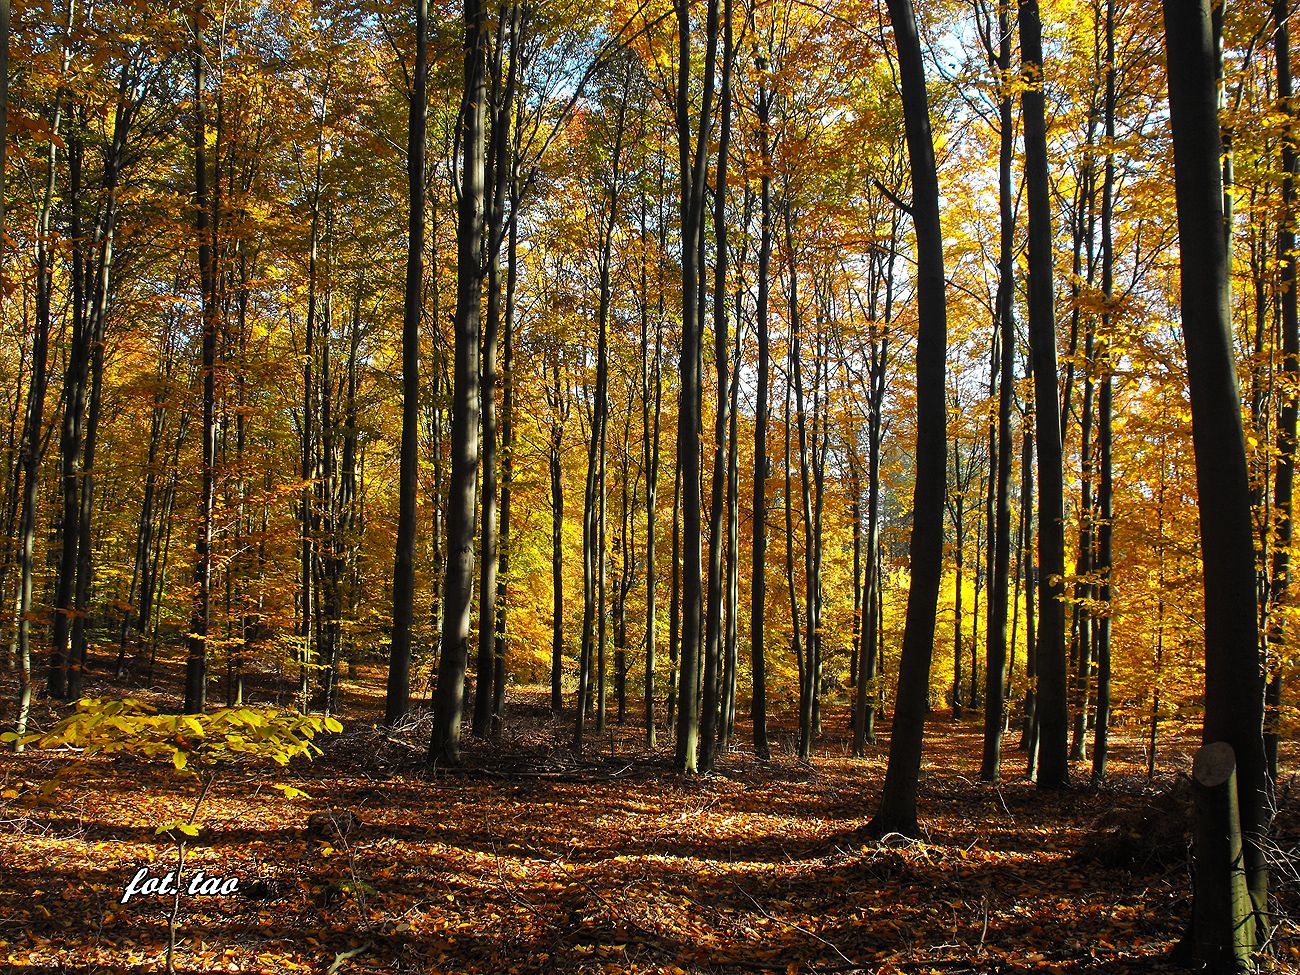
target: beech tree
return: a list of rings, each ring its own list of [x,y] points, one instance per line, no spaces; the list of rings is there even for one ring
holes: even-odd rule
[[[947,340],[946,287],[938,185],[923,58],[913,4],[908,0],[890,0],[889,9],[898,53],[906,135],[912,183],[911,214],[916,239],[918,316],[917,365],[916,471],[911,542],[911,578],[899,671],[899,683],[888,765],[880,805],[870,826],[877,835],[895,831],[912,837],[917,834],[917,799],[937,601],[942,568],[943,505],[946,486],[946,450],[944,372]]]
[[[1264,852],[1269,790],[1263,735],[1264,685],[1255,599],[1255,569],[1245,443],[1231,334],[1228,251],[1223,230],[1223,187],[1215,63],[1217,59],[1208,0],[1193,4],[1164,3],[1164,12],[1180,248],[1182,329],[1186,349],[1203,553],[1206,644],[1204,742],[1230,744],[1236,764],[1236,787],[1246,882],[1257,916],[1247,941],[1257,946],[1263,943],[1269,868]],[[1219,971],[1235,970],[1233,931],[1200,900],[1194,907],[1192,938],[1196,958]],[[1200,864],[1226,886],[1227,868]]]

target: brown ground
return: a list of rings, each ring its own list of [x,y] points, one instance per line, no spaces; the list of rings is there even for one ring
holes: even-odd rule
[[[570,723],[551,720],[542,689],[514,690],[506,741],[498,746],[468,740],[462,768],[429,774],[422,766],[427,720],[394,737],[376,730],[383,676],[376,671],[349,685],[345,733],[330,740],[323,757],[282,770],[221,778],[200,815],[203,827],[185,867],[240,880],[257,895],[182,902],[177,971],[328,972],[1158,972],[1187,918],[1189,885],[1179,802],[1143,817],[1154,790],[1168,789],[1189,766],[1194,740],[1189,729],[1170,729],[1154,784],[1148,784],[1139,729],[1117,729],[1109,785],[1044,796],[1019,778],[995,788],[978,783],[980,726],[936,717],[930,728],[922,790],[923,843],[868,841],[862,828],[874,810],[885,767],[885,747],[875,745],[866,761],[848,759],[843,710],[828,708],[825,736],[811,765],[794,761],[788,723],[778,722],[773,762],[752,758],[745,724],[714,775],[685,778],[671,771],[666,744],[648,756],[635,726],[593,736],[581,761],[569,752]],[[153,826],[187,815],[196,790],[167,765],[116,758],[0,754],[0,970],[20,973],[160,971],[170,899],[140,897],[119,905],[123,886],[141,865],[161,873],[175,864],[176,850]],[[307,820],[320,812],[356,814],[362,824],[344,838],[322,838]],[[1275,939],[1274,971],[1300,958],[1295,922],[1283,918]],[[32,788],[72,761],[79,772],[47,805],[32,802]],[[1298,886],[1279,872],[1280,905],[1294,916]],[[12,677],[5,675],[0,720],[12,721]],[[285,799],[273,783],[301,787],[311,798]],[[1024,770],[1012,736],[1006,775]],[[1099,829],[1121,826],[1123,835],[1089,844]],[[1278,839],[1292,853],[1297,830],[1282,829]],[[42,705],[37,725],[49,726],[56,713]],[[1079,765],[1075,778],[1086,783],[1090,765]],[[94,693],[121,693],[104,683]]]

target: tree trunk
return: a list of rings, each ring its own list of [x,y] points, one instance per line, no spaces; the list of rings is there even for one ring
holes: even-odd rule
[[[1094,784],[1100,783],[1106,775],[1111,698],[1111,603],[1113,474],[1112,467],[1112,367],[1109,354],[1109,343],[1112,326],[1113,275],[1114,265],[1112,221],[1113,217],[1115,169],[1113,153],[1108,151],[1104,164],[1101,227],[1102,264],[1101,281],[1104,308],[1101,320],[1097,362],[1099,367],[1098,422],[1099,476],[1095,567],[1098,575],[1097,598],[1100,608],[1095,622],[1098,672],[1092,779]],[[1105,13],[1106,62],[1104,116],[1105,136],[1108,148],[1114,146],[1116,101],[1115,82],[1115,0],[1106,0]]]
[[[656,747],[655,678],[657,635],[656,513],[661,431],[663,317],[661,313],[656,322],[653,348],[649,336],[648,278],[643,257],[641,268],[641,379],[643,464],[646,481],[646,618],[645,629],[646,650],[644,692],[644,719],[646,748],[652,750]],[[641,202],[642,239],[646,238],[645,217],[645,196]],[[653,355],[653,368],[649,363]]]
[[[492,738],[500,738],[504,721],[509,639],[507,621],[511,550],[510,546],[513,482],[514,336],[518,246],[516,213],[518,205],[515,179],[511,178],[511,215],[508,234],[506,289],[503,328],[502,368],[503,382],[501,465],[501,503],[499,517],[499,569],[497,577],[493,677]],[[517,30],[520,19],[516,8],[512,8]]]
[[[698,693],[702,610],[701,548],[702,544],[700,471],[702,295],[701,276],[708,151],[712,116],[719,19],[719,0],[711,0],[707,3],[704,78],[694,137],[692,131],[690,79],[692,58],[690,4],[684,0],[674,0],[679,34],[675,115],[678,135],[682,248],[682,332],[677,457],[682,479],[683,537],[681,667],[676,764],[682,772],[696,772],[700,717]]]
[[[1054,300],[1050,184],[1047,149],[1041,30],[1038,0],[1021,0],[1019,22],[1023,68],[1022,73],[1034,82],[1022,92],[1026,194],[1029,217],[1029,334],[1034,367],[1039,493],[1038,518],[1038,632],[1036,652],[1038,679],[1037,712],[1040,734],[1039,789],[1065,788],[1069,781],[1067,672],[1063,609],[1064,583],[1064,513],[1061,421],[1058,394]]]
[[[51,220],[57,171],[58,135],[62,118],[63,90],[56,92],[47,157],[46,179],[36,227],[36,327],[32,348],[32,365],[21,451],[22,492],[18,529],[19,584],[15,608],[16,623],[15,646],[19,669],[19,695],[16,732],[19,736],[26,734],[33,689],[30,642],[31,616],[34,582],[34,556],[42,438],[41,434],[47,383],[48,342],[50,330],[53,280],[50,242]],[[67,69],[66,47],[62,62]],[[3,248],[3,236],[0,232],[0,248]],[[14,745],[21,750],[21,740]]]
[[[429,754],[430,760],[453,764],[459,760],[460,732],[474,574],[474,514],[479,455],[479,350],[482,282],[485,156],[484,151],[485,60],[487,49],[487,18],[482,0],[464,0],[464,88],[462,104],[463,132],[461,146],[464,166],[457,219],[457,302],[454,322],[455,356],[450,446],[452,459],[447,516],[448,562],[444,583],[443,618],[434,719]]]
[[[770,264],[772,245],[772,214],[770,106],[771,95],[766,86],[767,64],[761,55],[757,66],[760,77],[757,108],[761,159],[760,192],[761,227],[758,259],[756,323],[758,347],[754,431],[753,501],[753,537],[750,616],[752,684],[751,715],[755,753],[761,759],[771,758],[767,730],[767,692],[765,631],[766,623],[767,479],[769,475],[767,452],[770,359],[769,320]]]
[[[719,113],[720,129],[716,166],[713,220],[715,240],[715,256],[713,290],[713,331],[716,378],[713,459],[709,521],[709,553],[701,725],[700,768],[706,772],[713,768],[719,726],[723,629],[725,540],[725,493],[727,473],[727,439],[729,400],[728,363],[729,353],[728,316],[726,307],[728,251],[727,218],[727,171],[731,124],[731,78],[734,53],[731,0],[722,0],[723,64]]]
[[[567,398],[562,387],[560,366],[557,352],[553,365],[554,396],[550,403],[552,415],[549,450],[549,464],[552,516],[552,612],[551,705],[552,714],[558,716],[562,710],[562,664],[564,640],[563,625],[563,531],[564,497],[561,461],[564,422],[567,415]]]
[[[926,715],[937,603],[942,574],[943,511],[946,482],[945,358],[947,345],[943,240],[939,216],[939,195],[921,45],[911,0],[888,0],[897,43],[906,135],[913,191],[912,212],[917,249],[918,336],[916,346],[917,432],[913,527],[910,543],[911,574],[889,759],[880,807],[871,823],[875,833],[896,832],[915,837],[918,831],[916,803]]]
[[[402,334],[402,426],[399,465],[399,511],[394,563],[392,642],[390,648],[385,707],[385,724],[391,726],[401,721],[410,710],[411,629],[414,614],[415,562],[419,450],[420,322],[422,315],[423,261],[426,188],[425,161],[428,60],[428,0],[413,0],[415,39],[415,62],[409,102],[407,157],[408,193],[408,238]],[[461,267],[459,275],[476,272],[477,265],[473,268]],[[467,190],[474,182],[467,166]],[[468,87],[470,56],[467,52],[466,81]],[[478,192],[482,193],[480,156]],[[457,329],[458,351],[461,330]]]
[[[1277,75],[1278,109],[1291,124],[1281,132],[1281,212],[1279,220],[1276,251],[1278,266],[1277,297],[1281,317],[1282,367],[1276,381],[1283,401],[1277,417],[1277,460],[1274,481],[1274,501],[1275,535],[1272,543],[1273,561],[1268,605],[1269,623],[1266,633],[1265,662],[1269,674],[1266,692],[1265,745],[1270,781],[1276,783],[1281,710],[1282,662],[1287,656],[1283,621],[1291,596],[1289,581],[1293,530],[1292,514],[1297,444],[1298,405],[1296,387],[1300,379],[1300,321],[1297,311],[1295,180],[1297,167],[1289,40],[1289,0],[1273,0],[1275,62]]]
[[[198,533],[195,546],[195,596],[190,631],[185,679],[185,713],[203,712],[206,698],[208,629],[210,618],[210,594],[215,507],[216,428],[214,408],[219,309],[217,305],[215,256],[209,221],[206,145],[207,129],[204,107],[205,63],[202,35],[206,13],[201,3],[195,17],[197,44],[194,59],[195,100],[195,177],[196,229],[202,296],[202,325],[201,490]]]
[[[1014,246],[1015,218],[1012,199],[1011,171],[1014,142],[1012,93],[1008,87],[1000,97],[999,203],[1000,235],[997,304],[1000,350],[996,453],[995,522],[992,528],[993,569],[989,593],[989,618],[987,640],[984,733],[981,780],[995,783],[1000,780],[1002,738],[1005,725],[1005,696],[1007,681],[1007,628],[1011,541],[1011,509],[1010,498],[1013,449],[1011,419],[1013,405],[1016,328],[1014,314],[1015,288]],[[1011,40],[1008,3],[999,3],[1000,44],[998,66],[1005,74],[1011,66]]]
[[[1267,766],[1263,741],[1263,677],[1256,616],[1255,567],[1245,440],[1241,419],[1230,313],[1229,256],[1223,231],[1221,149],[1209,0],[1194,4],[1165,0],[1164,13],[1180,247],[1182,316],[1189,376],[1205,597],[1205,743],[1225,741],[1236,755],[1238,797],[1247,882],[1257,915],[1266,913],[1268,866],[1263,850],[1268,804]]]

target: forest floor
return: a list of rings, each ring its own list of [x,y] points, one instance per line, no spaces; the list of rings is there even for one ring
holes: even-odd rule
[[[498,745],[467,739],[462,766],[430,773],[423,766],[428,716],[391,735],[374,726],[382,712],[382,672],[366,671],[347,685],[345,731],[327,740],[323,756],[269,772],[232,772],[218,779],[199,813],[202,829],[186,855],[185,874],[240,878],[241,895],[182,899],[176,965],[178,972],[600,972],[615,973],[870,972],[1160,972],[1189,915],[1189,891],[1180,779],[1185,779],[1196,742],[1191,728],[1169,726],[1154,781],[1148,782],[1140,729],[1116,729],[1108,784],[1043,795],[1022,779],[1024,759],[1010,735],[1004,783],[979,784],[980,724],[936,715],[928,730],[921,796],[924,842],[870,841],[864,833],[884,777],[886,747],[874,745],[866,761],[850,759],[844,709],[829,706],[815,759],[799,763],[789,725],[776,722],[773,761],[754,759],[744,724],[713,774],[686,778],[671,770],[669,741],[649,755],[634,723],[592,737],[581,759],[570,751],[571,723],[551,718],[543,689],[513,689],[506,734]],[[166,763],[34,752],[0,756],[0,971],[23,973],[161,971],[172,898],[138,895],[122,905],[123,890],[141,867],[158,876],[175,866],[177,848],[154,827],[188,815],[197,789]],[[1269,970],[1300,970],[1300,883],[1277,871],[1279,920]],[[1274,839],[1293,854],[1300,824],[1288,786]],[[35,802],[35,788],[71,762],[77,773],[46,802]],[[12,726],[13,675],[0,675],[0,721]],[[130,693],[174,710],[174,699],[134,688]],[[41,703],[35,725],[48,728],[58,712]],[[107,697],[123,691],[104,681],[87,690]],[[294,785],[308,797],[286,798],[275,784]],[[1091,765],[1079,763],[1074,778],[1086,784]]]

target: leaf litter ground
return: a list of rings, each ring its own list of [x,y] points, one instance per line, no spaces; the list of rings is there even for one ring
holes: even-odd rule
[[[1141,739],[1117,728],[1107,786],[1042,795],[1020,778],[1025,759],[1009,735],[1005,781],[999,788],[979,783],[980,725],[936,715],[929,727],[921,797],[923,841],[866,837],[885,770],[886,744],[872,746],[866,760],[849,759],[845,713],[828,707],[823,740],[811,765],[796,762],[790,728],[776,728],[774,761],[754,759],[743,724],[714,774],[688,778],[671,771],[670,742],[648,755],[633,724],[591,738],[582,759],[569,750],[570,721],[551,718],[542,689],[517,690],[502,743],[467,741],[461,767],[428,771],[423,764],[427,717],[392,735],[376,728],[381,674],[349,686],[346,732],[327,741],[323,757],[272,773],[219,778],[200,816],[202,830],[186,857],[186,874],[241,878],[241,896],[182,899],[178,972],[606,972],[610,973],[801,972],[1158,972],[1189,911],[1184,813],[1177,791],[1196,743],[1191,728],[1174,728],[1164,744],[1156,780],[1148,784]],[[137,897],[121,905],[122,889],[141,866],[158,876],[175,866],[176,850],[153,826],[187,814],[195,789],[165,766],[124,758],[4,754],[0,764],[0,969],[17,973],[161,971],[171,898]],[[1280,921],[1268,967],[1285,972],[1300,955],[1293,922],[1298,891],[1285,866],[1277,872]],[[80,766],[52,803],[33,802],[34,789],[67,762]],[[1296,834],[1287,787],[1275,837],[1281,856],[1294,855]],[[287,799],[274,785],[304,789],[309,798]],[[1086,783],[1090,764],[1078,763],[1075,778]]]

